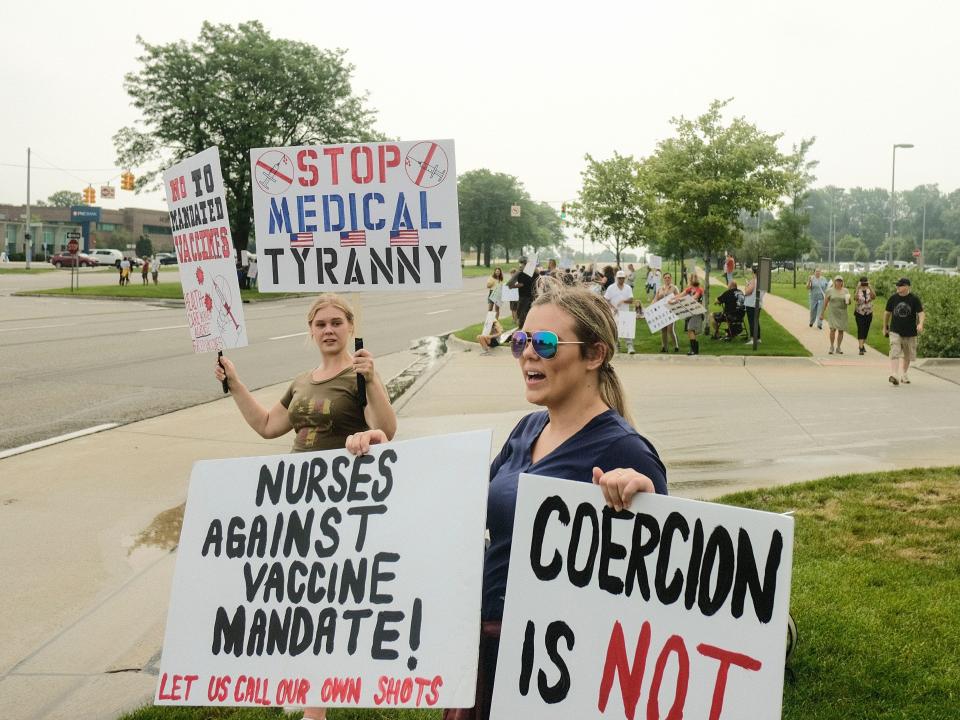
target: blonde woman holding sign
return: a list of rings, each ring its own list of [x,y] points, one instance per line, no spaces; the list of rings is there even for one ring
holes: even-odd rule
[[[320,351],[320,365],[294,378],[285,394],[270,410],[256,400],[240,379],[233,363],[224,356],[215,367],[215,376],[221,382],[225,380],[237,406],[250,427],[264,438],[281,437],[291,430],[296,430],[292,452],[302,452],[345,448],[353,454],[369,452],[370,445],[390,441],[396,433],[397,419],[385,387],[375,371],[372,355],[367,350],[350,351],[350,341],[354,333],[354,311],[346,301],[334,294],[323,294],[309,307],[307,319],[310,337]],[[324,708],[305,708],[304,720],[323,720],[326,716]],[[358,375],[366,380],[366,406],[361,404],[357,384]]]
[[[526,400],[545,409],[522,418],[491,465],[487,515],[490,544],[485,555],[482,608],[482,625],[476,706],[470,709],[447,709],[444,720],[485,720],[489,717],[511,547],[519,477],[522,472],[598,484],[608,505],[618,511],[629,506],[636,492],[667,493],[666,471],[654,447],[634,429],[620,382],[610,362],[617,347],[616,321],[606,301],[583,287],[567,286],[555,278],[542,278],[538,284],[539,292],[521,330],[514,333],[511,346],[523,379]]]

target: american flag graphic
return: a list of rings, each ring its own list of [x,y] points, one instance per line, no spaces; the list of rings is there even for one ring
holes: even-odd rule
[[[414,229],[400,229],[402,230],[390,231],[389,236],[389,244],[392,246],[419,246],[419,235],[418,230]]]
[[[362,247],[366,245],[366,239],[365,230],[352,230],[350,231],[340,232],[340,247]]]
[[[302,232],[300,233],[290,233],[290,247],[314,247],[314,236],[312,232]]]

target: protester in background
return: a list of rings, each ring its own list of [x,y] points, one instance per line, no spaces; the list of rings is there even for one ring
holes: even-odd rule
[[[129,258],[125,257],[120,261],[120,285],[125,286],[129,285],[129,280],[131,268],[131,262]]]
[[[248,288],[255,288],[257,283],[258,269],[258,263],[256,259],[251,256],[248,267],[247,278]]]
[[[636,492],[667,493],[666,471],[653,445],[634,429],[620,381],[610,363],[616,344],[616,323],[606,301],[581,287],[569,287],[545,277],[523,330],[515,333],[511,344],[524,382],[526,401],[546,409],[522,417],[491,465],[487,515],[490,543],[485,554],[476,704],[474,708],[445,710],[443,720],[485,720],[489,717],[512,542],[514,518],[520,473],[533,473],[565,480],[599,484],[607,505],[616,512],[629,507]]]
[[[636,271],[633,264],[631,262],[627,267],[626,274],[626,283],[632,287],[635,287]]]
[[[160,268],[160,262],[154,257],[151,263],[151,269],[152,277],[154,285],[158,285],[158,276]]]
[[[537,272],[534,268],[532,277],[526,273],[525,269],[528,259],[525,255],[519,258],[520,266],[518,270],[508,283],[508,287],[517,289],[519,297],[517,311],[517,326],[522,328],[522,326],[533,300],[534,283],[537,276]]]
[[[142,285],[149,285],[149,274],[151,262],[149,257],[144,257],[143,262],[141,267]]]
[[[496,267],[486,284],[488,294],[487,299],[488,311],[495,311],[495,318],[499,318],[501,298],[503,287],[503,275],[501,267]]]
[[[822,277],[822,272],[820,268],[816,268],[814,274],[808,278],[806,286],[808,290],[808,297],[810,312],[810,328],[816,321],[818,329],[822,329],[822,315],[825,293],[830,284],[826,277]]]
[[[220,381],[227,380],[230,393],[248,425],[262,437],[269,439],[283,436],[292,429],[296,432],[291,453],[345,448],[353,454],[363,454],[369,451],[370,445],[390,441],[396,433],[397,419],[385,387],[374,369],[373,356],[366,350],[350,351],[354,327],[354,313],[347,301],[334,294],[321,294],[306,313],[310,338],[320,351],[320,365],[294,378],[283,397],[269,410],[258,401],[241,381],[233,363],[224,356],[215,366],[215,377]],[[367,402],[365,407],[360,405],[357,387],[357,375],[365,377]],[[324,720],[324,708],[306,708],[303,717],[307,720]]]
[[[499,337],[504,332],[502,327],[498,320],[495,320],[492,325],[489,334],[480,333],[476,338],[481,347],[481,355],[489,355],[490,348],[496,348],[499,344]]]
[[[843,276],[837,275],[832,286],[827,289],[824,295],[824,303],[821,318],[826,315],[829,327],[830,345],[829,354],[843,354],[841,347],[843,336],[848,326],[848,307],[851,301],[850,293],[844,286]]]
[[[865,343],[873,318],[873,302],[876,298],[876,293],[870,285],[868,276],[862,276],[859,280],[859,284],[854,294],[855,303],[854,316],[857,326],[857,335],[859,347],[859,353],[862,357],[866,352]]]
[[[727,284],[732,283],[735,269],[735,260],[731,253],[728,250],[724,262],[724,270]]]
[[[904,277],[896,281],[896,291],[888,300],[884,311],[883,330],[884,336],[888,336],[890,341],[890,375],[888,379],[892,385],[909,384],[908,370],[910,363],[917,355],[917,338],[923,331],[925,314],[921,300],[911,292],[911,279]]]
[[[605,280],[604,285],[604,289],[611,287],[615,284],[615,277],[616,271],[614,267],[610,265],[608,265],[603,268],[603,273]]]
[[[596,272],[590,281],[586,283],[586,288],[592,293],[599,296],[604,296],[604,290],[605,278],[601,272]]]
[[[690,348],[687,355],[692,356],[699,354],[699,343],[697,336],[702,333],[704,321],[704,314],[697,314],[686,318],[684,322],[684,328],[687,333]],[[700,284],[699,276],[695,272],[691,277],[691,284],[687,287],[676,297],[670,300],[671,303],[678,301],[681,297],[688,296],[694,298],[697,302],[702,304],[703,300],[704,291]]]
[[[661,271],[658,267],[654,271],[653,294],[656,295],[659,290],[662,283]]]
[[[680,291],[678,287],[673,284],[672,274],[668,272],[663,274],[662,279],[662,284],[658,289],[653,302],[657,302],[665,298],[679,295]],[[671,323],[661,328],[661,352],[665,353],[672,336],[674,352],[679,352],[679,343],[675,328],[675,323]]]
[[[744,304],[750,335],[745,344],[752,344],[754,333],[754,323],[756,323],[756,333],[757,343],[761,343],[760,313],[762,308],[763,292],[757,290],[758,278],[758,268],[754,265],[752,268],[752,275],[744,291]]]
[[[633,289],[626,281],[627,273],[621,270],[616,273],[615,280],[615,284],[606,289],[603,296],[614,313],[615,318],[620,311],[627,311],[631,310],[634,304]],[[635,354],[633,338],[626,338],[625,342],[628,354]],[[619,352],[619,340],[618,338],[617,347]]]
[[[645,289],[647,298],[649,298],[656,293],[657,287],[655,271],[651,268],[649,268],[646,277]]]

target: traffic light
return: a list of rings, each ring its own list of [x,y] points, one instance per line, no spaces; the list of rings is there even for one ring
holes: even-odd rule
[[[560,218],[563,223],[566,219],[566,204],[564,201],[561,206]]]
[[[89,186],[83,190],[83,201],[85,204],[92,205],[96,202],[96,192],[92,186]]]
[[[129,170],[124,172],[121,176],[121,189],[131,191],[129,190],[134,190],[135,179],[133,174]]]

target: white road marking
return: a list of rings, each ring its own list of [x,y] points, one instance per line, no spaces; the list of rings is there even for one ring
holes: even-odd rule
[[[0,332],[11,332],[23,330],[30,330],[74,326],[76,323],[64,323],[62,324],[58,324],[35,326],[30,326],[14,328],[10,328],[0,329]]]
[[[433,315],[450,312],[453,310],[449,308],[448,309],[444,309],[430,312],[426,313],[427,316]]]
[[[0,452],[0,459],[2,459],[55,444],[117,427],[117,423],[107,423],[47,439]]]
[[[167,326],[151,328],[142,328],[137,331],[141,332],[147,332],[164,330],[185,328],[189,326],[185,324],[180,324],[182,325]]]
[[[444,294],[441,294],[426,296],[422,299],[428,300],[443,297],[447,294],[446,293],[442,293]]]
[[[280,336],[270,337],[269,340],[274,340],[287,339],[287,338],[303,336],[307,335],[308,333],[307,331],[303,332]]]

